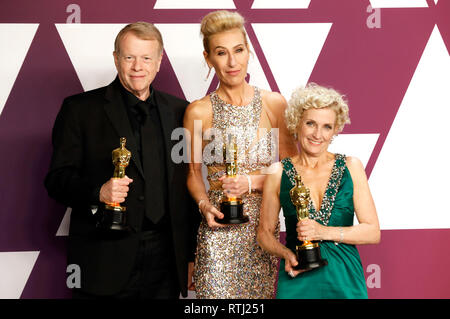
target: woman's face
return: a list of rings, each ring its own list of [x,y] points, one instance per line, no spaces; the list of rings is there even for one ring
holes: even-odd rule
[[[218,33],[211,36],[209,40],[210,53],[204,52],[205,58],[209,66],[214,68],[217,75],[221,83],[230,86],[234,86],[242,84],[245,80],[249,58],[249,51],[243,33],[238,28]]]
[[[312,108],[303,112],[297,134],[298,134],[298,140],[302,151],[312,155],[318,156],[327,151],[329,145],[333,137],[337,133],[336,124],[336,114],[334,110],[327,108],[316,109]]]

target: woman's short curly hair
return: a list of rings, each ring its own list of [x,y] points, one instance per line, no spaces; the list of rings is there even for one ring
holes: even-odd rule
[[[319,109],[328,107],[334,110],[336,114],[336,121],[337,133],[341,132],[346,124],[350,122],[348,105],[343,95],[342,95],[333,89],[320,86],[314,83],[310,83],[303,87],[300,87],[294,90],[288,103],[288,106],[285,111],[286,124],[289,131],[292,135],[296,134],[302,115],[304,111],[313,108]]]

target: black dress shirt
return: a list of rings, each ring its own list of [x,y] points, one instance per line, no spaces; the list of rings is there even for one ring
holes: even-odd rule
[[[143,230],[151,230],[167,226],[167,222],[168,216],[165,212],[167,208],[167,179],[164,137],[159,113],[154,96],[152,87],[150,87],[150,96],[144,101],[139,99],[129,91],[122,87],[122,94],[133,133],[136,139],[139,156],[141,160],[146,181],[146,185],[144,197],[145,203],[145,217],[143,223]]]

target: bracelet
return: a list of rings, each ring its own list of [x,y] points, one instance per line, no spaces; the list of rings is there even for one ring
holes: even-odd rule
[[[344,235],[342,227],[339,227],[340,237],[339,242],[336,242],[334,243],[336,246],[340,244],[340,242],[341,244],[344,238]]]
[[[251,194],[252,190],[252,186],[251,179],[249,175],[245,175],[248,181],[248,194]]]
[[[344,235],[342,227],[339,227],[340,234],[340,238],[339,243],[343,243],[342,242],[344,238]]]

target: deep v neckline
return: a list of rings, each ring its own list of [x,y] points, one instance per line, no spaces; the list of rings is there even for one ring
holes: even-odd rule
[[[321,201],[320,202],[320,206],[318,210],[317,209],[315,204],[311,197],[311,199],[309,207],[311,211],[315,214],[318,212],[322,211],[324,208],[324,204],[326,201],[326,197],[329,189],[331,188],[332,184],[332,178],[337,168],[337,157],[335,153],[334,155],[334,162],[328,178],[325,190],[322,196],[320,196]],[[293,171],[294,169],[295,174],[301,176],[299,173],[292,160],[292,158],[289,158],[289,159],[291,163]]]
[[[341,154],[337,153],[335,154],[335,161],[327,185],[319,210],[317,211],[313,204],[312,199],[310,202],[308,207],[310,214],[310,218],[320,222],[324,225],[327,226],[331,216],[332,211],[334,207],[335,200],[339,190],[346,167],[346,156]],[[292,186],[296,186],[295,177],[298,173],[293,163],[291,158],[287,157],[281,161],[283,165],[283,169]]]

